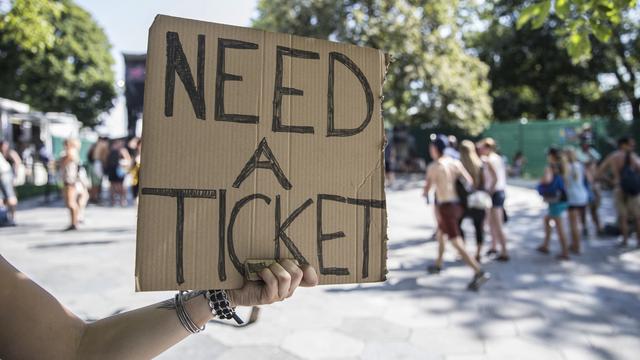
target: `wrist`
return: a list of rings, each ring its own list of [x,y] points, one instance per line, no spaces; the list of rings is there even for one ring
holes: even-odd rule
[[[201,327],[214,318],[205,296],[200,295],[193,298],[185,302],[185,307],[188,313],[192,319],[194,323]]]

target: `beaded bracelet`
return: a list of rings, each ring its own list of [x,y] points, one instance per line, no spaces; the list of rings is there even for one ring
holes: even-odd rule
[[[228,296],[225,290],[217,290],[209,290],[204,294],[207,299],[213,315],[219,318],[224,319],[234,319],[237,324],[243,324],[242,319],[236,314],[235,309],[231,306],[229,301]]]

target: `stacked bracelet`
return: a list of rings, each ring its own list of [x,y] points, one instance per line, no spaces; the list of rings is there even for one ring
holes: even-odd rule
[[[209,290],[204,294],[207,299],[213,315],[219,318],[224,319],[233,319],[239,324],[243,324],[242,319],[236,314],[235,309],[231,306],[229,301],[228,296],[225,290]]]
[[[176,312],[179,320],[183,327],[188,331],[193,334],[198,333],[204,330],[206,326],[198,327],[189,315],[184,306],[183,291],[179,291],[175,296],[174,303],[175,301]]]

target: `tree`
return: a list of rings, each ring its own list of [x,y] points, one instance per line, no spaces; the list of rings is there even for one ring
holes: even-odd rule
[[[457,129],[472,134],[477,134],[484,129],[492,116],[486,65],[465,51],[457,21],[458,1],[432,0],[260,0],[258,4],[258,15],[253,24],[257,28],[306,36],[328,39],[381,49],[392,56],[394,61],[389,67],[385,84],[383,107],[385,119],[392,123],[409,123]]]
[[[115,78],[112,68],[113,60],[110,54],[110,45],[104,31],[95,23],[90,14],[69,0],[50,1],[44,0],[12,0],[10,10],[0,16],[0,78],[0,96],[28,103],[34,108],[44,111],[61,111],[73,113],[86,125],[95,125],[97,116],[112,107],[112,100],[115,96],[114,82]]]
[[[518,19],[518,27],[520,28],[529,22],[534,29],[542,27],[552,13],[563,22],[563,26],[557,29],[563,39],[567,50],[575,62],[591,58],[591,35],[601,42],[608,42],[613,34],[612,29],[621,24],[628,11],[637,5],[637,0],[543,0],[534,2],[523,8]]]
[[[556,28],[564,26],[560,22],[552,20],[535,29],[530,26],[519,27],[517,24],[518,16],[526,6],[523,1],[501,0],[486,3],[481,16],[482,20],[488,23],[482,31],[468,35],[467,43],[476,50],[481,60],[490,66],[489,76],[495,117],[499,120],[511,120],[523,117],[539,119],[598,116],[614,119],[619,117],[618,105],[626,100],[619,88],[602,86],[600,78],[611,71],[609,62],[599,57],[575,64],[564,48],[564,42]]]

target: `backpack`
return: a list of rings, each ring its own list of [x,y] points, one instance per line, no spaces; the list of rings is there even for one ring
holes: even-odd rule
[[[640,173],[632,166],[631,159],[631,153],[630,151],[625,154],[625,161],[620,174],[620,185],[622,190],[624,194],[628,195],[633,196],[640,194]]]
[[[554,174],[551,182],[547,183],[540,183],[537,188],[538,193],[543,197],[545,201],[549,203],[566,201],[567,197],[563,176],[559,174]]]

